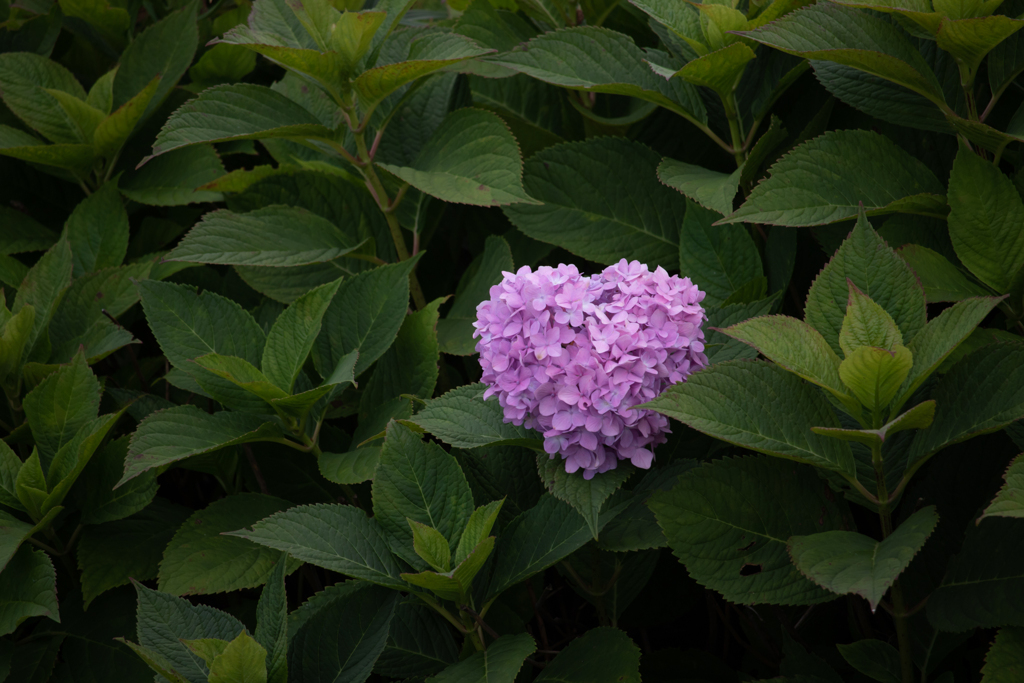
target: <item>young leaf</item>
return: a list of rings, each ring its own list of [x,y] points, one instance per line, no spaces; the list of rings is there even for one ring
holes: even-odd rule
[[[770,177],[757,185],[741,207],[720,222],[725,223],[744,222],[791,226],[819,225],[849,219],[858,215],[858,204],[862,203],[869,215],[903,212],[945,217],[947,211],[942,186],[928,167],[882,135],[870,131],[844,130],[829,132],[797,147],[770,168]]]
[[[853,351],[839,366],[839,375],[843,382],[864,406],[873,413],[881,414],[893,399],[909,373],[913,364],[912,353],[904,346],[898,343],[892,350],[867,346],[862,346]]]
[[[266,650],[244,631],[233,640],[227,644],[222,653],[218,654],[209,665],[209,683],[267,683]]]
[[[846,357],[850,357],[859,347],[868,346],[891,350],[896,346],[903,344],[903,338],[896,324],[887,312],[858,289],[852,282],[848,281],[850,295],[839,338],[839,343]]]
[[[439,397],[427,401],[425,406],[417,413],[413,422],[448,444],[461,448],[470,448],[498,444],[513,444],[541,448],[540,434],[519,426],[515,426],[504,421],[502,410],[497,401],[483,401],[482,396],[486,387],[481,384],[472,384],[459,387]]]
[[[1003,476],[1005,482],[995,497],[978,519],[978,523],[988,517],[1001,517],[1024,518],[1024,456],[1018,455],[1010,464]]]
[[[146,471],[196,455],[246,443],[282,438],[281,428],[264,417],[245,413],[224,411],[210,414],[192,405],[184,405],[155,412],[142,421],[132,437],[124,474],[118,485],[122,485]]]
[[[731,361],[715,365],[689,376],[686,382],[674,385],[657,398],[638,407],[654,409],[709,435],[745,448],[847,474],[854,475],[854,461],[848,445],[831,439],[820,438],[809,431],[812,426],[840,426],[834,410],[820,393],[776,365],[762,362]],[[783,420],[776,419],[783,408],[787,417]],[[781,406],[778,397],[783,397]]]
[[[588,631],[582,636],[571,641],[544,669],[536,679],[536,683],[640,683],[640,651],[626,633],[613,627],[598,627]]]
[[[950,215],[948,219],[950,238],[959,258],[980,280],[1000,293],[1009,291],[1012,281],[1024,265],[1024,234],[1019,230],[1024,221],[1024,204],[1009,179],[997,168],[962,146],[957,155],[950,175],[949,190]]]
[[[188,232],[179,244],[164,257],[164,261],[261,266],[294,266],[331,261],[360,247],[330,222],[300,207],[271,206],[246,213],[236,213],[224,210],[210,212]]]
[[[253,525],[252,529],[237,531],[232,534],[287,553],[297,559],[349,576],[399,590],[406,590],[406,585],[399,577],[401,570],[393,556],[378,524],[357,507],[339,505],[310,505],[290,509],[267,518]]]
[[[1011,683],[1014,677],[1018,675],[1024,666],[1024,629],[1018,628],[1002,628],[997,634],[985,658],[985,664],[981,671],[982,676],[981,683]]]
[[[92,422],[97,417],[101,391],[100,383],[87,364],[83,354],[77,354],[70,364],[61,367],[25,396],[24,405],[27,420],[38,449],[41,466],[50,478],[50,466],[61,447],[72,440],[81,429]]]
[[[395,422],[391,422],[388,426],[380,462],[375,474],[372,491],[374,516],[391,543],[394,552],[414,566],[421,565],[412,549],[414,535],[410,530],[408,518],[437,530],[453,546],[457,547],[459,538],[474,508],[472,494],[464,476],[455,459],[436,444],[423,441],[420,435]]]
[[[926,247],[914,244],[908,244],[897,249],[897,254],[906,261],[917,275],[925,294],[928,303],[951,302],[960,301],[966,298],[989,295],[989,290],[968,278],[961,269],[952,263],[944,256]]]
[[[413,547],[417,556],[424,561],[438,572],[448,572],[451,567],[451,556],[449,544],[445,537],[439,532],[431,527],[411,519],[406,519],[412,532]]]
[[[164,551],[159,571],[158,590],[175,595],[212,594],[256,587],[267,581],[280,557],[280,553],[241,538],[221,535],[223,531],[233,531],[253,524],[291,506],[287,501],[270,496],[251,493],[243,493],[228,496],[195,513],[182,524]],[[294,569],[297,565],[292,561],[289,568]]]
[[[609,497],[622,486],[626,479],[634,472],[634,468],[627,463],[623,463],[612,470],[599,474],[588,480],[576,473],[566,473],[564,462],[557,454],[550,456],[546,453],[537,453],[537,469],[542,481],[549,492],[557,498],[568,503],[582,515],[590,528],[595,540],[597,540],[600,515],[605,504]]]
[[[697,86],[707,87],[715,91],[724,102],[732,95],[744,73],[747,63],[755,58],[755,52],[744,43],[736,42],[708,53],[688,62],[672,75]]]
[[[266,665],[269,683],[287,683],[288,612],[288,608],[285,581],[287,573],[287,555],[281,552],[257,604],[257,623],[254,635],[255,639],[266,651]]]
[[[837,646],[844,659],[854,668],[861,673],[881,683],[899,683],[903,680],[901,670],[900,653],[891,645],[883,641],[874,639],[864,639],[845,645],[841,644]]]
[[[476,306],[482,301],[488,298],[490,288],[502,280],[502,273],[515,271],[511,250],[505,239],[495,236],[489,236],[485,241],[483,254],[479,258],[476,271],[469,270],[463,278],[457,295],[445,319],[439,322],[437,328],[437,336],[441,349],[446,353],[456,355],[471,355],[475,353],[476,340],[472,337],[474,330],[473,323],[476,319]]]
[[[824,588],[840,595],[851,593],[865,597],[873,613],[887,591],[919,551],[938,523],[938,515],[934,506],[928,506],[916,512],[901,524],[882,542],[852,531],[831,531],[805,536],[795,536],[789,539],[789,551],[794,564],[805,576]]]
[[[14,555],[0,574],[0,634],[5,635],[12,633],[22,622],[31,617],[46,616],[60,624],[56,588],[56,574],[51,560],[44,552],[24,546]]]
[[[524,193],[522,186],[522,161],[516,140],[506,125],[496,114],[466,107],[449,114],[417,156],[411,166],[379,165],[406,182],[430,195],[449,202],[486,206],[497,206],[520,203],[541,204]]]
[[[137,94],[127,101],[98,124],[93,136],[93,143],[98,153],[112,164],[123,146],[133,132],[137,124],[147,110],[149,104],[156,94],[162,80],[162,76],[157,75]]]
[[[453,562],[458,567],[490,533],[505,499],[490,502],[476,509],[469,518],[460,538]]]
[[[742,169],[738,169],[730,174],[713,171],[688,163],[666,158],[661,161],[657,170],[659,180],[666,185],[675,189],[703,207],[724,216],[733,213],[733,202],[739,187]]]
[[[657,491],[649,503],[673,551],[698,583],[721,593],[727,600],[741,604],[814,604],[831,600],[833,596],[802,576],[790,562],[785,540],[792,536],[840,529],[849,525],[845,508],[812,469],[774,459],[754,456],[718,460],[687,471],[670,491]],[[710,490],[719,492],[713,498],[700,493]],[[787,500],[787,506],[779,506],[777,500]]]
[[[261,365],[268,378],[284,391],[291,393],[296,378],[300,372],[321,329],[321,322],[341,283],[340,279],[312,290],[292,303],[278,318],[268,334]],[[328,384],[336,378],[328,376]],[[345,381],[343,377],[334,382]],[[354,360],[358,365],[358,355]]]
[[[369,50],[374,36],[387,17],[385,12],[375,11],[347,12],[342,13],[339,19],[331,28],[331,46],[341,57],[347,71],[353,70],[363,56]]]
[[[679,233],[679,266],[681,275],[691,278],[706,293],[705,300],[708,306],[720,306],[748,283],[763,276],[763,269],[757,248],[744,226],[715,226],[714,222],[720,217],[714,212],[687,201],[686,212]]]
[[[935,35],[938,47],[953,55],[960,69],[962,81],[966,83],[972,83],[982,60],[997,45],[1024,27],[1024,21],[1001,15],[963,18],[946,17],[938,25]]]
[[[73,273],[76,278],[93,271],[120,266],[127,251],[129,235],[128,216],[124,208],[119,194],[114,184],[108,183],[78,205],[66,222],[67,237],[74,263]]]
[[[936,404],[934,400],[929,400],[921,403],[895,418],[878,429],[851,429],[812,427],[812,431],[817,434],[843,440],[861,443],[870,447],[883,444],[888,437],[908,429],[923,429],[931,426],[934,418]],[[890,413],[898,412],[893,409]]]
[[[527,632],[515,635],[506,635],[499,638],[489,645],[486,650],[474,653],[464,660],[449,667],[437,675],[427,679],[426,683],[462,683],[472,681],[476,683],[513,683],[526,658],[538,648],[532,637]]]

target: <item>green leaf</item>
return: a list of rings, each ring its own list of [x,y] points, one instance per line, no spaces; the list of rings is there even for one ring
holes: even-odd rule
[[[62,112],[64,118],[67,122],[67,126],[73,138],[73,142],[88,143],[92,142],[94,132],[98,124],[104,117],[104,113],[88,104],[82,100],[59,89],[44,88],[43,91],[53,99],[58,110]]]
[[[767,358],[788,371],[828,391],[847,406],[856,415],[856,407],[841,380],[839,375],[840,359],[820,334],[809,325],[797,319],[779,315],[753,318],[721,330],[723,334],[750,345]]]
[[[215,657],[210,665],[209,683],[267,683],[266,650],[244,631],[225,647],[224,651]]]
[[[183,641],[189,648],[193,652],[203,660],[208,668],[213,660],[226,649],[228,642],[224,640],[216,639],[197,639],[191,640]]]
[[[264,417],[245,413],[224,411],[210,414],[192,405],[183,405],[153,413],[141,422],[137,430],[132,436],[124,475],[118,485],[122,485],[150,469],[167,465],[192,456],[210,452],[235,445],[282,438],[282,432],[275,424]]]
[[[287,683],[288,612],[287,598],[285,580],[287,573],[287,555],[282,553],[275,564],[274,569],[267,581],[257,604],[257,623],[254,635],[255,639],[266,651],[266,665],[269,683]]]
[[[938,523],[938,515],[934,506],[928,506],[916,512],[901,524],[882,542],[852,531],[831,531],[805,536],[795,536],[789,539],[789,551],[793,561],[802,574],[822,587],[837,594],[856,594],[867,599],[873,613],[885,594],[919,551]]]
[[[368,678],[375,662],[387,643],[389,628],[392,622],[398,597],[394,592],[378,587],[367,587],[334,600],[314,615],[291,639],[288,663],[290,679],[298,681],[331,681],[335,683],[360,683]]]
[[[982,676],[981,683],[1011,683],[1024,669],[1024,629],[1018,628],[1004,628],[998,632],[985,658],[985,664],[981,671]]]
[[[453,562],[456,566],[461,565],[464,561],[490,533],[501,509],[505,499],[500,499],[479,507],[474,511],[467,522],[460,538]]]
[[[1024,457],[1018,455],[1010,464],[1003,476],[1005,482],[995,497],[978,519],[978,523],[988,517],[1001,517],[1024,518]]]
[[[426,683],[514,683],[525,659],[536,650],[537,646],[532,637],[527,632],[514,635],[506,635],[499,638],[489,645],[486,650],[474,653],[464,660],[449,667],[437,675],[427,679]]]
[[[544,570],[579,549],[594,537],[585,519],[569,505],[546,493],[535,506],[518,516],[503,530],[501,541],[495,554],[494,571],[487,592],[488,597],[495,597],[510,587]],[[610,511],[600,521],[598,532],[614,515],[615,511]]]
[[[438,375],[439,352],[437,327],[438,321],[438,309],[443,300],[437,299],[421,310],[406,316],[394,342],[377,363],[369,380],[364,384],[359,406],[361,416],[368,415],[395,398],[405,394],[428,400],[433,394]]]
[[[332,28],[331,39],[331,45],[342,58],[346,71],[352,71],[366,52],[370,49],[374,36],[387,17],[387,13],[378,11],[363,11],[359,12],[344,12]]]
[[[46,165],[78,172],[86,172],[96,159],[92,145],[71,143],[47,145],[24,131],[0,124],[0,154],[31,163]]]
[[[35,315],[32,329],[27,338],[24,347],[26,354],[30,354],[41,336],[49,324],[63,293],[70,283],[73,269],[72,255],[67,240],[63,237],[44,254],[28,272],[19,288],[11,311],[16,314],[26,306],[34,307]]]
[[[444,535],[431,527],[411,519],[406,520],[412,532],[413,546],[415,554],[438,572],[448,572],[451,567],[451,556],[449,544]]]
[[[164,257],[165,261],[262,266],[293,266],[326,262],[347,254],[362,246],[351,242],[349,237],[327,220],[299,207],[271,206],[244,213],[221,210],[208,213],[189,231],[178,245]]]
[[[938,106],[947,108],[938,80],[918,50],[897,27],[885,20],[854,9],[832,4],[812,6],[799,10],[754,31],[742,32],[739,35],[797,56],[831,61],[853,67],[905,87],[925,97]]]
[[[386,645],[374,667],[374,672],[399,679],[415,675],[432,674],[458,661],[458,650],[450,629],[437,612],[425,605],[410,600],[398,603]]]
[[[583,142],[567,143],[546,148],[529,159],[525,165],[524,187],[529,195],[544,202],[541,206],[518,204],[503,209],[507,217],[526,235],[564,248],[576,255],[604,264],[610,264],[626,258],[675,270],[678,264],[678,231],[686,211],[686,200],[676,192],[658,182],[657,173],[660,156],[645,146],[622,138],[594,138]]]
[[[207,86],[212,86],[241,81],[256,68],[257,58],[257,53],[245,45],[221,44],[215,44],[208,50],[204,52],[200,58],[189,70],[190,79],[194,85]]]
[[[49,527],[59,512],[52,512],[41,519],[35,524],[23,522],[0,509],[0,572],[4,568],[15,554],[22,543],[32,537],[36,532]]]
[[[706,293],[705,299],[707,306],[720,306],[748,283],[764,275],[761,260],[756,246],[744,226],[738,225],[717,226],[713,223],[719,218],[719,214],[687,201],[686,213],[679,231],[679,270],[683,276],[688,277]]]
[[[409,299],[409,275],[422,253],[396,264],[381,266],[344,280],[323,317],[321,331],[313,347],[313,357],[317,370],[323,376],[327,376],[344,356],[355,350],[360,351],[355,373],[357,377],[385,353],[394,341],[405,318]]]
[[[861,673],[881,683],[899,683],[903,680],[901,671],[900,654],[893,646],[881,640],[869,639],[864,639],[845,645],[841,644],[837,646],[841,655],[852,666]]]
[[[189,680],[181,676],[174,668],[172,662],[159,653],[124,639],[119,639],[148,666],[161,677],[172,683],[192,683]]]
[[[896,324],[886,311],[857,288],[852,282],[848,282],[850,293],[847,307],[839,337],[839,344],[846,357],[851,356],[858,347],[871,346],[889,350],[903,343],[903,338]]]
[[[902,386],[892,409],[896,413],[918,388],[971,334],[996,306],[1000,300],[994,297],[965,299],[946,309],[926,324],[919,334],[907,346],[913,357],[913,366]]]
[[[657,170],[659,180],[666,185],[677,190],[701,206],[722,215],[730,215],[733,211],[733,202],[738,191],[742,169],[738,169],[730,174],[713,171],[695,165],[667,158],[661,161]],[[734,44],[744,48],[741,44]]]
[[[635,45],[632,39],[621,33],[598,27],[585,26],[558,30],[540,35],[515,50],[489,60],[547,83],[578,90],[634,97],[660,105],[700,126],[707,124],[707,114],[698,92],[692,85],[678,80],[667,81],[650,70],[645,62],[649,55]]]
[[[321,322],[341,283],[340,279],[312,290],[292,303],[278,318],[268,334],[261,365],[270,380],[287,392],[291,392],[297,376],[300,372],[321,329]],[[345,380],[328,377],[327,384]],[[352,360],[358,361],[358,356]]]
[[[129,232],[128,218],[115,185],[107,183],[78,205],[66,223],[67,237],[72,253],[75,277],[98,270],[120,266],[127,251]]]
[[[393,551],[415,567],[422,566],[413,550],[414,535],[409,528],[408,518],[439,531],[452,546],[457,546],[459,538],[474,508],[472,495],[467,482],[456,460],[435,443],[424,442],[420,435],[395,422],[391,422],[388,426],[380,462],[375,474],[372,493],[374,517],[391,544]]]
[[[61,447],[54,459],[47,477],[50,490],[40,511],[45,514],[51,511],[61,504],[95,452],[125,411],[123,407],[119,412],[98,417],[82,427],[71,441]]]
[[[138,595],[137,624],[136,629],[140,645],[160,655],[184,678],[191,683],[205,683],[208,675],[207,668],[182,641],[204,639],[233,640],[244,631],[243,625],[235,618],[221,611],[205,605],[192,605],[185,599],[151,590],[137,582],[133,582]]]
[[[831,439],[820,438],[809,431],[812,426],[840,426],[833,409],[821,394],[778,366],[768,363],[739,360],[720,363],[690,375],[686,382],[674,385],[654,400],[639,407],[653,409],[718,439],[746,448],[850,475],[854,474],[854,461],[848,445]],[[785,420],[777,418],[785,405]]]
[[[56,588],[56,574],[51,560],[44,552],[25,546],[14,555],[0,574],[0,634],[5,635],[12,633],[22,622],[31,617],[46,616],[60,624]]]
[[[8,207],[0,207],[0,253],[11,254],[46,250],[56,242],[58,236],[48,228],[39,223],[21,211]]]
[[[987,289],[968,278],[961,270],[942,255],[928,248],[915,244],[908,244],[898,249],[896,253],[908,263],[918,277],[928,303],[950,302],[959,301],[971,297],[984,296],[990,293]]]
[[[986,346],[972,353],[970,363],[959,363],[937,383],[930,396],[938,404],[933,426],[916,434],[909,448],[906,477],[910,475],[940,449],[978,435],[998,430],[1024,416],[1024,388],[1021,384],[1024,372],[1024,345],[1017,343],[999,343]]]
[[[37,449],[34,448],[29,458],[24,461],[17,474],[15,482],[15,492],[19,500],[25,509],[29,511],[30,516],[37,519],[42,517],[41,509],[46,500],[48,488],[46,481],[46,476],[41,467]]]
[[[18,474],[23,465],[22,461],[14,451],[5,442],[0,445],[0,505],[19,511],[25,511],[17,496],[16,485]]]
[[[437,336],[442,352],[455,355],[471,355],[475,353],[476,340],[472,336],[474,331],[473,323],[476,319],[476,306],[489,297],[490,288],[502,281],[504,272],[514,272],[514,266],[511,249],[503,238],[495,236],[488,236],[484,244],[484,250],[476,264],[476,270],[470,269],[464,277],[454,301],[445,319],[439,322],[437,328]]]
[[[79,430],[88,425],[97,417],[101,390],[100,383],[87,364],[84,355],[80,353],[67,365],[59,368],[24,397],[24,410],[39,452],[40,462],[49,479],[52,473],[50,466],[61,447],[73,440]]]
[[[114,487],[122,476],[128,451],[129,437],[125,436],[108,443],[92,457],[92,465],[84,472],[83,487],[85,491],[85,501],[83,505],[82,523],[86,525],[94,525],[125,518],[140,511],[151,503],[157,492],[156,472],[152,471],[134,479],[127,484],[115,490]]]
[[[43,89],[57,90],[80,100],[85,100],[86,92],[67,68],[43,56],[26,52],[8,52],[0,56],[0,89],[4,103],[11,112],[29,126],[54,143],[78,143],[82,142],[72,121],[67,118],[53,97]]]
[[[372,479],[379,464],[382,450],[380,446],[369,446],[354,449],[344,453],[334,453],[326,452],[322,453],[318,460],[319,471],[327,480],[340,484],[356,484]]]
[[[205,202],[221,201],[223,197],[220,193],[197,189],[224,175],[225,169],[212,145],[200,145],[184,149],[180,149],[148,163],[142,168],[127,175],[122,175],[119,180],[119,188],[126,197],[142,204],[157,206],[174,206]]]
[[[121,7],[113,7],[105,0],[60,0],[60,8],[65,16],[72,17],[86,22],[96,29],[105,41],[111,45],[119,48],[124,46],[125,36],[131,23],[127,10]]]
[[[190,3],[155,23],[136,36],[121,56],[118,69],[113,81],[112,96],[112,109],[116,111],[146,89],[155,77],[160,76],[159,86],[149,102],[141,118],[145,118],[152,114],[168,95],[188,68],[197,49],[199,36],[196,21],[197,4]]]
[[[720,459],[685,472],[671,491],[657,491],[649,502],[674,554],[685,564],[688,572],[699,584],[719,592],[729,601],[741,604],[815,604],[832,600],[834,596],[803,577],[791,563],[786,544],[791,536],[841,529],[850,525],[845,506],[837,502],[829,487],[812,469],[774,459],[754,457]],[[778,505],[779,500],[788,501],[785,506]]]
[[[939,24],[935,35],[937,46],[953,55],[960,69],[963,82],[972,83],[982,60],[994,48],[1024,26],[1024,21],[1001,15],[965,18],[945,17]]]
[[[540,433],[504,422],[503,411],[497,401],[483,401],[482,396],[487,387],[478,383],[459,387],[428,402],[416,415],[413,422],[448,444],[461,448],[472,448],[494,444],[525,445],[540,449]]]
[[[843,382],[864,406],[873,413],[880,414],[890,403],[909,374],[913,363],[912,353],[904,346],[898,343],[893,350],[866,346],[861,346],[851,353],[839,366],[839,373]]]
[[[157,578],[159,564],[164,548],[190,513],[188,509],[158,498],[146,508],[126,518],[88,527],[82,533],[77,552],[78,566],[81,572],[82,590],[85,608],[98,596],[110,589],[127,584],[131,578],[141,581]],[[129,547],[132,552],[124,552]]]
[[[806,322],[818,330],[837,354],[842,353],[839,338],[849,298],[849,281],[889,313],[899,328],[905,341],[909,343],[924,326],[927,319],[923,292],[917,278],[905,262],[892,251],[870,226],[863,216],[858,221],[850,235],[816,279],[809,290],[804,313]]]
[[[113,163],[124,144],[130,137],[156,94],[163,77],[157,74],[148,85],[104,119],[96,127],[92,141],[98,153],[107,159],[109,163]]]
[[[448,202],[485,206],[497,206],[517,203],[540,204],[525,193],[522,186],[522,159],[515,138],[504,122],[495,114],[478,109],[466,108],[450,113],[419,152],[411,166],[379,165],[419,190]]]
[[[482,56],[494,51],[479,46],[473,41],[461,35],[436,31],[428,31],[413,39],[407,58],[396,63],[381,65],[363,72],[352,83],[364,106],[369,109],[375,107],[389,95],[408,83],[444,68],[474,57]]]
[[[325,127],[316,116],[284,95],[266,87],[250,84],[230,84],[207,89],[197,97],[184,104],[170,116],[154,142],[153,157],[189,145],[204,142],[277,138],[316,138],[333,139],[333,132]]]
[[[870,131],[844,130],[830,132],[797,147],[771,167],[769,178],[757,184],[743,205],[721,222],[726,223],[744,222],[791,226],[807,226],[837,222],[858,216],[858,205],[863,204],[869,216],[903,211],[945,218],[946,210],[943,188],[929,168],[882,135]]]
[[[174,366],[188,373],[207,392],[236,409],[261,410],[264,403],[228,382],[187,361],[212,353],[242,358],[254,366],[259,363],[265,346],[265,336],[262,329],[247,311],[235,302],[206,290],[198,295],[194,289],[182,285],[145,280],[138,285],[147,322],[168,361]]]
[[[965,148],[961,148],[956,157],[950,176],[949,204],[951,209],[948,221],[950,237],[957,255],[967,268],[983,282],[1001,294],[1009,291],[1012,281],[1024,264],[1024,237],[1019,228],[1024,222],[1024,205],[1010,180],[997,168]]]
[[[619,489],[635,470],[627,463],[623,463],[612,470],[594,475],[590,480],[586,479],[578,473],[567,473],[563,458],[543,453],[537,453],[537,469],[545,488],[557,498],[569,504],[583,516],[591,530],[594,539],[598,540],[598,531],[602,509],[610,496]]]
[[[640,683],[640,651],[626,633],[616,628],[606,626],[591,629],[582,636],[571,641],[544,669],[536,679],[536,683]]]
[[[193,514],[178,530],[164,551],[159,571],[158,590],[176,595],[208,594],[226,592],[256,587],[265,583],[272,573],[280,553],[238,537],[222,536],[222,532],[233,531],[253,524],[289,507],[289,502],[275,497],[251,493],[244,493],[228,496]],[[290,566],[293,570],[296,566],[293,561]]]
[[[597,546],[603,550],[615,552],[630,552],[665,547],[667,542],[656,520],[653,511],[646,505],[655,491],[672,489],[681,474],[698,465],[696,460],[680,458],[672,461],[668,465],[650,470],[632,490],[632,497],[622,512],[605,526]]]
[[[355,578],[361,579],[399,590],[406,590],[406,584],[398,577],[401,571],[377,522],[356,507],[339,505],[311,505],[292,508],[271,516],[253,525],[252,530],[241,530],[232,534],[287,553],[297,559]]]
[[[672,75],[695,85],[713,89],[724,101],[732,95],[744,73],[747,63],[755,58],[754,51],[744,43],[736,42],[690,61]]]
[[[908,429],[923,429],[931,426],[934,418],[936,404],[934,400],[928,400],[921,403],[900,415],[878,429],[849,429],[812,427],[813,433],[848,441],[854,441],[869,446],[882,445],[889,436]],[[891,409],[890,414],[898,411]]]

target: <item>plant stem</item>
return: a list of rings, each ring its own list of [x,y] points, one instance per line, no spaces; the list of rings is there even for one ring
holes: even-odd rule
[[[745,162],[744,147],[744,135],[740,128],[737,111],[737,105],[734,93],[723,99],[723,103],[730,128],[733,155],[738,168],[742,166]]]
[[[911,642],[906,606],[898,578],[893,584],[890,590],[891,599],[893,604],[893,612],[892,616],[897,634],[900,656],[903,683],[914,683],[914,665],[912,657]],[[877,493],[879,504],[879,514],[881,523],[883,539],[888,537],[893,532],[890,507],[890,500],[884,474],[884,465],[881,452],[881,444],[877,444],[871,446],[872,460],[876,475]]]

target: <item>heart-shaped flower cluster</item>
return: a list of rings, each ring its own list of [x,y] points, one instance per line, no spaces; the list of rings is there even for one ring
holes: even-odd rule
[[[546,452],[561,455],[568,473],[582,469],[587,479],[616,467],[618,460],[629,460],[638,467],[648,469],[654,458],[652,447],[665,442],[670,423],[662,414],[633,408],[656,397],[668,387],[707,364],[701,326],[706,319],[701,302],[705,295],[689,279],[670,275],[660,266],[652,273],[645,264],[623,260],[597,275],[581,276],[576,266],[541,267],[535,272],[525,266],[514,274],[505,271],[503,281],[490,289],[490,299],[478,304],[474,336],[487,389],[484,398],[497,394],[506,421],[542,431]]]

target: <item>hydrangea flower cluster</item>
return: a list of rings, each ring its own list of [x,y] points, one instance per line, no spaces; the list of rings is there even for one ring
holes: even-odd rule
[[[638,467],[648,469],[654,458],[652,447],[665,442],[669,427],[668,418],[653,411],[634,409],[707,364],[703,343],[704,295],[689,279],[670,275],[660,266],[652,273],[645,264],[623,260],[594,276],[581,276],[576,266],[541,267],[535,272],[524,266],[514,274],[506,271],[502,282],[490,289],[490,299],[478,304],[474,335],[487,388],[484,398],[497,394],[506,421],[542,431],[545,451],[563,457],[567,473],[582,469],[585,479],[615,468],[619,460],[629,460]]]

